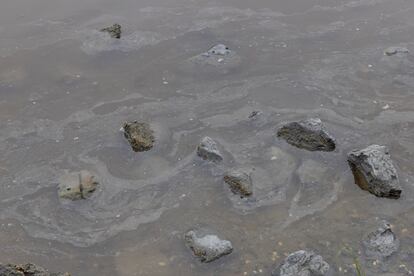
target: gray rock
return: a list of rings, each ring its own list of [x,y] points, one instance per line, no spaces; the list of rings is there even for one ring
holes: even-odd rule
[[[329,268],[329,264],[324,261],[322,257],[318,255],[311,251],[300,250],[293,253],[286,257],[286,258],[282,264],[272,272],[272,276],[318,276],[327,275]]]
[[[333,151],[335,148],[335,140],[324,128],[323,124],[319,118],[313,118],[297,122],[292,122],[285,125],[278,130],[277,136],[282,138],[286,140],[291,145],[311,151]]]
[[[97,189],[98,183],[93,175],[89,171],[83,170],[79,172],[74,172],[63,175],[60,179],[58,190],[58,194],[60,198],[74,200],[85,199],[89,197]]]
[[[201,157],[202,159],[211,161],[215,162],[219,162],[223,160],[223,158],[219,150],[216,142],[211,138],[206,136],[202,139],[200,143],[197,147],[197,155]]]
[[[369,257],[378,259],[382,259],[387,257],[391,255],[398,250],[399,246],[399,241],[396,236],[393,232],[389,223],[383,220],[380,227],[376,231],[369,233],[363,242],[365,249],[365,254]]]
[[[354,175],[355,183],[359,185],[361,189],[366,190],[379,197],[384,197],[397,199],[400,197],[402,190],[399,181],[396,169],[390,157],[388,150],[385,146],[375,145],[371,145],[363,150],[354,150],[348,154],[348,161]]]
[[[404,47],[393,46],[388,48],[384,51],[384,53],[385,55],[390,56],[398,54],[408,54],[409,52],[409,50],[408,49]]]
[[[112,26],[104,28],[99,31],[103,32],[107,32],[112,38],[120,39],[121,37],[121,33],[122,33],[121,29],[121,25],[116,23],[112,25]]]
[[[250,196],[253,192],[252,180],[251,179],[250,174],[247,173],[240,169],[236,169],[238,170],[232,170],[226,173],[226,174],[223,178],[226,184],[227,183],[228,184],[231,190],[234,194],[238,194],[241,198]]]
[[[135,121],[129,122],[124,123],[123,128],[125,138],[126,138],[135,152],[141,152],[150,150],[154,145],[155,141],[154,132],[151,128],[149,124]]]
[[[6,264],[7,265],[0,264],[0,275],[3,276],[70,276],[70,274],[68,273],[51,273],[49,272],[45,269],[39,266],[34,265],[34,264],[29,263],[27,264],[22,265]]]
[[[225,56],[230,54],[231,52],[231,50],[226,45],[222,44],[218,44],[214,46],[205,53],[201,54],[204,56],[215,56],[213,55],[220,56]]]
[[[232,253],[233,249],[231,242],[227,240],[220,239],[217,235],[213,234],[208,231],[204,229],[189,230],[184,236],[185,241],[186,245],[190,248],[195,256],[200,259],[201,262],[210,262],[215,260],[223,256]]]

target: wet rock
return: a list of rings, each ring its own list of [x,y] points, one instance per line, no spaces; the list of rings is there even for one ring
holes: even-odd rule
[[[83,170],[79,172],[74,172],[63,175],[60,180],[58,194],[60,198],[74,200],[85,199],[91,196],[92,193],[97,189],[98,183],[93,175],[89,171]]]
[[[225,255],[229,254],[234,250],[230,241],[221,239],[216,235],[204,229],[199,229],[197,230],[191,230],[186,233],[184,237],[186,245],[190,248],[195,256],[200,259],[201,262],[210,262],[215,260]]]
[[[216,55],[217,56],[225,56],[230,54],[231,52],[231,50],[226,45],[222,44],[218,44],[214,46],[206,52],[202,54],[203,56],[208,57]]]
[[[231,190],[234,194],[238,194],[241,198],[246,197],[252,195],[253,191],[252,181],[250,176],[251,175],[240,169],[236,169],[238,170],[232,170],[226,173],[226,174],[223,179],[229,186]]]
[[[39,266],[33,265],[35,264],[27,263],[29,264],[20,265],[8,264],[4,265],[0,264],[0,275],[3,276],[70,276],[70,274],[68,273],[51,273],[49,272],[45,269]]]
[[[241,61],[241,57],[234,51],[230,49],[226,45],[222,44],[218,44],[211,48],[207,51],[192,57],[186,63],[186,71],[191,70],[198,73],[202,72],[205,73],[210,73],[215,72],[226,73],[240,65]]]
[[[285,125],[278,130],[277,136],[282,138],[286,140],[291,145],[311,151],[333,151],[335,148],[335,140],[324,128],[323,124],[319,118],[313,118],[297,122],[292,122]]]
[[[116,23],[112,25],[112,26],[104,28],[99,31],[103,32],[107,32],[112,38],[120,39],[121,37],[121,33],[122,33],[121,29],[121,25]]]
[[[327,275],[329,268],[329,264],[325,262],[321,256],[316,254],[311,251],[300,250],[293,253],[286,257],[284,261],[281,266],[277,268],[272,272],[272,276],[306,276]]]
[[[128,140],[132,148],[136,152],[141,152],[150,150],[153,146],[155,141],[154,132],[150,127],[150,125],[146,123],[142,123],[135,121],[129,122],[124,123],[123,128],[125,138]]]
[[[380,227],[376,231],[369,233],[365,240],[363,242],[365,249],[366,256],[378,259],[382,259],[387,257],[391,255],[398,250],[399,246],[399,241],[396,236],[393,232],[389,223],[383,220]]]
[[[388,150],[385,146],[376,145],[372,145],[362,150],[354,150],[348,154],[348,161],[354,175],[355,183],[359,185],[361,189],[366,190],[379,197],[384,197],[396,199],[400,197],[402,190],[399,181],[396,169],[390,157]]]
[[[393,46],[388,48],[384,51],[384,53],[385,55],[390,56],[398,54],[408,54],[409,52],[409,50],[408,49],[404,47]]]
[[[216,142],[211,138],[206,136],[202,139],[200,143],[197,147],[197,155],[201,157],[202,159],[211,161],[216,162],[222,161],[224,159],[223,158],[218,148],[218,146]]]

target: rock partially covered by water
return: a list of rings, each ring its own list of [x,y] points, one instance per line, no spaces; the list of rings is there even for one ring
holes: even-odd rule
[[[226,45],[222,44],[218,44],[214,46],[206,52],[201,55],[208,57],[215,55],[218,56],[225,56],[230,54],[231,52],[231,50]]]
[[[8,264],[4,265],[0,264],[0,275],[3,276],[70,276],[70,274],[68,273],[51,273],[47,271],[47,270],[39,266],[29,263],[28,264],[20,265]]]
[[[354,150],[348,154],[348,161],[354,175],[355,181],[363,190],[366,190],[379,197],[384,197],[397,199],[400,197],[402,190],[399,181],[396,169],[390,157],[388,150],[385,146],[375,145],[371,145],[366,148],[361,150]]]
[[[387,257],[391,255],[398,250],[399,246],[399,241],[396,236],[393,232],[389,223],[383,220],[380,227],[375,231],[368,234],[366,238],[363,242],[365,249],[366,256],[378,259],[382,259]]]
[[[120,39],[121,37],[121,33],[122,33],[121,29],[121,25],[116,23],[112,25],[112,26],[104,28],[99,31],[104,32],[105,32],[109,34],[112,38]]]
[[[150,150],[153,146],[155,142],[154,132],[151,128],[149,124],[134,121],[132,122],[128,122],[124,123],[123,128],[125,138],[128,140],[132,148],[136,152],[141,152]]]
[[[79,172],[74,172],[63,175],[60,179],[58,190],[58,194],[60,198],[74,200],[85,199],[91,196],[92,193],[97,189],[98,183],[93,175],[89,171],[83,170]]]
[[[318,117],[309,119],[297,122],[292,122],[285,125],[278,130],[277,136],[282,138],[286,140],[291,145],[311,151],[333,151],[335,148],[335,139],[325,130],[321,120]]]
[[[220,239],[217,235],[212,233],[207,230],[203,229],[189,230],[184,236],[185,241],[186,245],[190,248],[195,256],[200,259],[201,262],[210,262],[215,260],[223,256],[232,253],[233,249],[231,242],[227,240]]]
[[[393,46],[386,49],[385,48],[384,54],[388,56],[390,56],[398,54],[408,54],[409,52],[409,50],[408,49],[404,47]]]
[[[253,187],[251,178],[249,173],[248,173],[241,169],[235,169],[228,172],[227,172],[223,179],[229,186],[231,190],[234,194],[238,194],[242,198],[252,195],[253,191]]]
[[[311,251],[300,250],[293,253],[286,257],[286,258],[282,264],[272,272],[272,276],[306,276],[327,275],[329,268],[329,264],[325,262],[321,256],[316,254]]]
[[[202,139],[200,143],[197,147],[197,155],[201,157],[202,159],[211,161],[215,162],[219,162],[223,160],[223,158],[218,148],[218,146],[216,142],[211,138],[207,136]]]

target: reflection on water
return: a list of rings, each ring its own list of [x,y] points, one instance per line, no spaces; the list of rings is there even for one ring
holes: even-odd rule
[[[125,1],[121,4],[104,0],[57,2],[43,0],[31,3],[20,0],[1,4],[0,15],[0,233],[0,262],[22,263],[31,261],[55,271],[68,271],[75,275],[267,275],[290,252],[309,247],[322,255],[338,275],[356,275],[352,266],[356,255],[369,276],[387,272],[408,275],[413,269],[413,218],[414,56],[408,52],[385,56],[384,50],[391,46],[404,47],[414,52],[413,2],[400,0],[284,1],[163,1]],[[346,162],[347,151],[374,143],[387,145],[398,168],[404,195],[398,200],[377,198],[359,189]],[[276,138],[276,130],[285,122],[320,116],[327,129],[338,139],[335,152],[310,152],[295,148]],[[193,258],[183,243],[182,234],[190,228],[205,225],[213,228],[232,241],[234,253],[209,264],[201,264]],[[383,219],[389,220],[402,245],[397,253],[381,263],[366,260],[361,251],[361,239]],[[86,169],[99,176],[100,187],[88,200],[69,203],[61,203],[57,196],[57,181],[64,172]],[[150,123],[156,134],[156,146],[148,152],[133,153],[119,129],[125,121],[138,120]],[[232,194],[222,179],[224,171],[237,167],[249,168],[254,186],[253,197],[243,199]],[[204,135],[213,138],[220,145],[224,160],[219,165],[197,159],[195,148]],[[97,30],[116,22],[123,26],[122,39],[113,39]],[[204,57],[202,53],[221,43],[229,47],[231,54]]]

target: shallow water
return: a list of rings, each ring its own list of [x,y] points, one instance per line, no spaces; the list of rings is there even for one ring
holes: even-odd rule
[[[368,276],[387,272],[408,275],[414,268],[414,164],[414,1],[382,0],[207,1],[130,1],[89,0],[85,1],[16,0],[0,3],[0,246],[0,262],[33,262],[55,271],[67,271],[75,275],[267,275],[290,252],[309,247],[320,254],[332,265],[334,275],[355,275],[352,265],[354,256],[358,257]],[[374,143],[387,145],[398,168],[403,194],[399,200],[377,198],[356,186],[346,160],[347,152]],[[295,148],[276,138],[276,130],[284,122],[319,116],[338,141],[335,152],[309,152]],[[200,264],[183,245],[183,232],[202,224],[214,229],[233,243],[234,253],[210,264]],[[364,257],[361,246],[362,237],[377,227],[381,219],[388,219],[401,241],[400,251],[384,262],[376,263]],[[90,199],[69,204],[60,202],[57,196],[58,179],[64,172],[88,169],[97,175],[101,186]],[[151,123],[157,136],[156,147],[145,153],[133,153],[119,129],[126,120],[141,120]],[[247,200],[234,197],[222,181],[223,171],[234,167],[245,167],[252,171],[254,197]],[[200,161],[195,154],[196,145],[206,134],[219,142],[225,161],[217,166]],[[219,43],[227,44],[233,54],[221,61],[200,62],[197,56]],[[123,26],[123,37],[118,41],[97,31],[116,22]],[[412,53],[387,56],[382,52],[390,46],[404,46]],[[252,111],[262,111],[255,120],[248,119]]]

